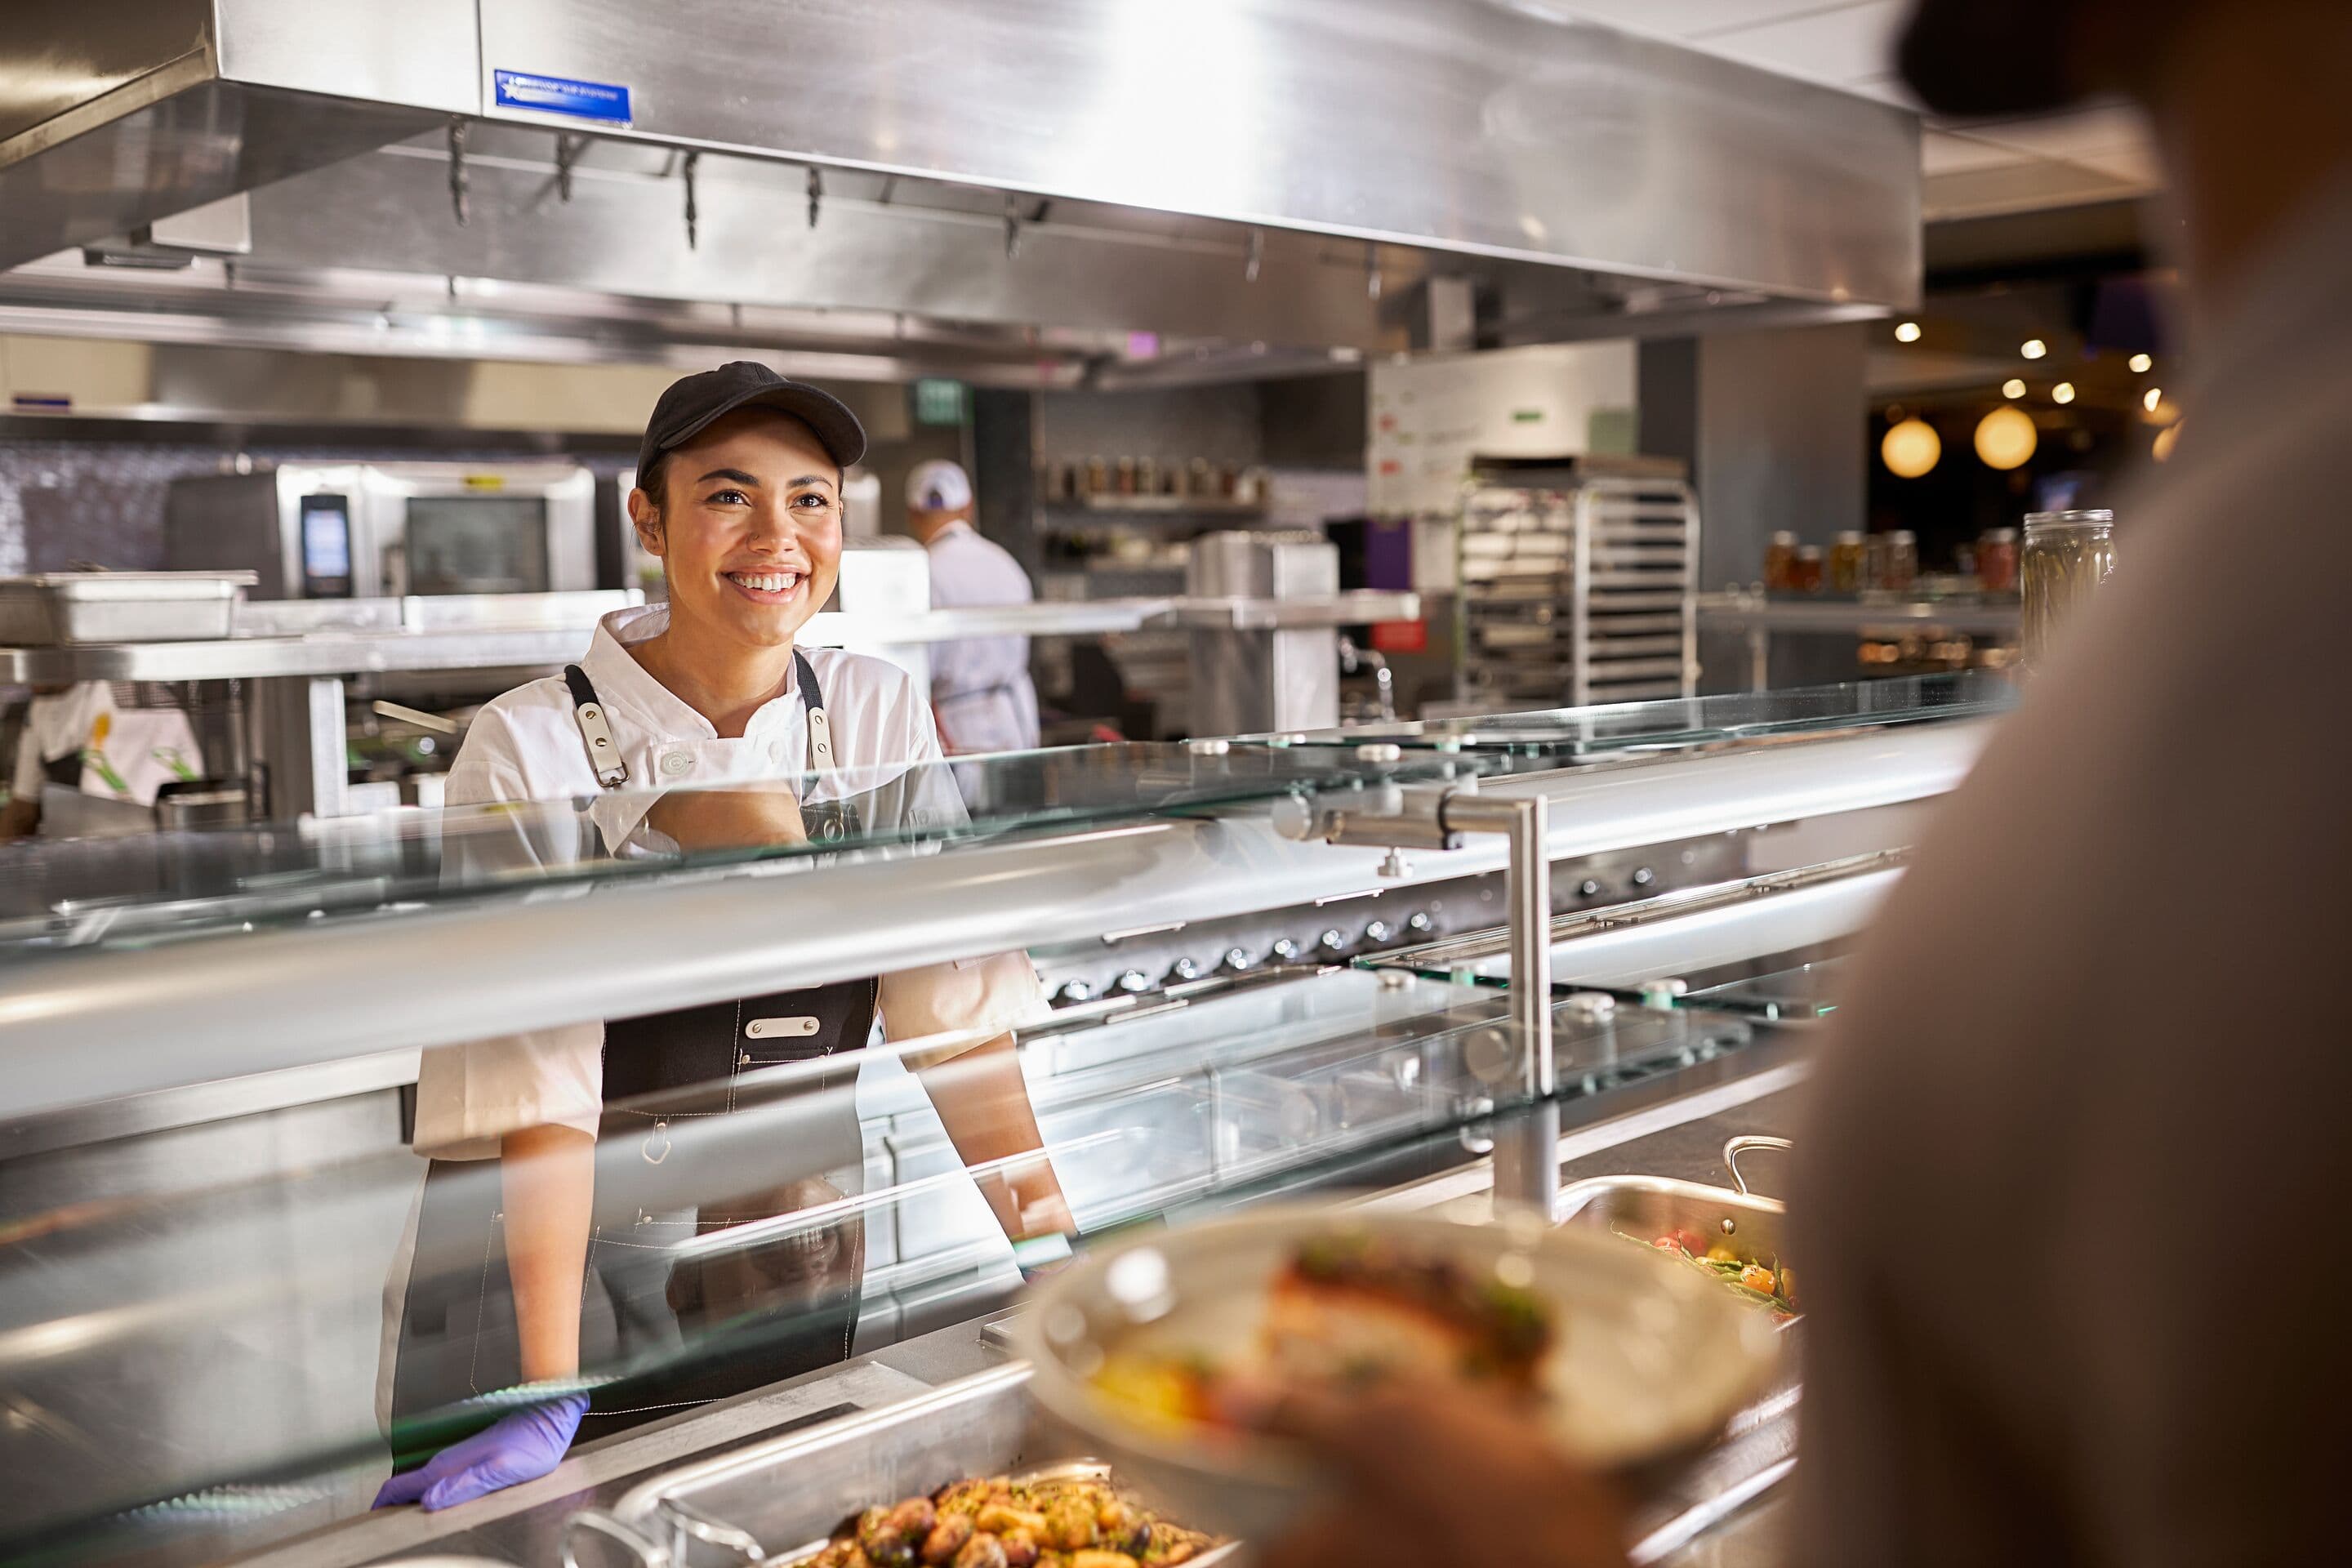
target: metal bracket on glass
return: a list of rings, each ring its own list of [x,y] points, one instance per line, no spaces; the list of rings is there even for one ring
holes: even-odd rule
[[[1276,814],[1276,830],[1296,838],[1383,848],[1454,849],[1471,834],[1500,834],[1507,839],[1507,904],[1510,962],[1510,1013],[1522,1044],[1518,1087],[1528,1101],[1522,1110],[1497,1118],[1495,1194],[1549,1211],[1558,1191],[1559,1113],[1552,1033],[1550,863],[1548,851],[1548,800],[1539,793],[1505,798],[1480,795],[1469,779],[1447,786],[1385,786],[1371,792],[1370,804],[1319,796],[1286,803]]]

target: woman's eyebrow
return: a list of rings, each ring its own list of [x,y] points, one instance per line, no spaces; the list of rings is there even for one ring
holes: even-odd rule
[[[698,479],[697,483],[706,482],[715,479],[721,479],[739,484],[758,488],[761,481],[752,475],[740,469],[730,468],[719,468],[706,472]]]
[[[794,478],[787,482],[786,488],[796,488],[804,486],[823,484],[831,488],[835,482],[833,476],[824,474],[810,474]]]

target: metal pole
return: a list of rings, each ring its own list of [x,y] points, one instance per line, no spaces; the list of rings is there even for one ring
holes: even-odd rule
[[[1497,1119],[1495,1155],[1495,1197],[1550,1212],[1559,1189],[1559,1115],[1552,1032],[1550,863],[1548,852],[1548,800],[1540,795],[1517,798],[1465,795],[1448,797],[1443,812],[1445,827],[1467,831],[1502,831],[1507,843],[1507,905],[1510,947],[1510,998],[1513,1021],[1522,1042],[1524,1106]]]

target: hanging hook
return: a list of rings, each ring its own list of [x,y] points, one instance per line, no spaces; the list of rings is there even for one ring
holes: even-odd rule
[[[449,164],[448,183],[456,221],[460,227],[468,224],[469,192],[467,173],[465,164],[465,145],[467,127],[464,118],[452,116],[447,132]]]
[[[567,204],[572,200],[573,188],[572,176],[573,169],[589,139],[585,134],[560,132],[556,135],[555,159],[558,194],[561,202]]]
[[[1368,241],[1366,246],[1367,291],[1369,300],[1376,301],[1381,298],[1383,284],[1381,267],[1377,243]]]
[[[697,174],[699,153],[689,150],[684,156],[681,170],[685,192],[685,219],[688,242],[690,250],[698,248],[697,184]]]
[[[1247,282],[1255,283],[1260,276],[1264,252],[1264,232],[1254,226],[1248,230],[1245,257],[1244,278]]]
[[[818,226],[821,201],[824,191],[821,173],[818,168],[812,166],[807,171],[806,182],[808,226],[813,229]]]
[[[1005,255],[1008,259],[1016,258],[1019,253],[1020,235],[1020,222],[1017,197],[1007,194],[1004,204],[1004,244]]]

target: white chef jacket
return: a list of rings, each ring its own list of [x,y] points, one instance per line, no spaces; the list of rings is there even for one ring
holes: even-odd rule
[[[796,686],[754,712],[741,738],[720,738],[705,717],[655,679],[626,648],[667,626],[667,605],[644,605],[604,616],[581,664],[596,691],[630,779],[615,792],[599,788],[565,680],[552,676],[508,691],[479,711],[447,776],[446,805],[455,807],[508,801],[588,800],[578,843],[548,829],[561,813],[525,822],[488,853],[546,864],[646,852],[649,837],[642,823],[663,787],[800,778],[808,762],[805,711]],[[420,1068],[415,1148],[437,1158],[490,1158],[503,1134],[536,1124],[567,1125],[594,1134],[601,1109],[603,1024],[589,1023],[427,1050]],[[940,748],[929,714],[907,673],[879,658],[828,648],[804,649],[823,695],[836,763],[808,794],[812,802],[854,795],[911,773],[910,809],[950,824],[964,820],[963,806],[943,765]],[[1000,1032],[1045,1010],[1042,992],[1026,954],[1012,952],[880,975],[877,1002],[887,1036],[901,1040],[953,1030]],[[483,853],[469,838],[451,849],[453,858]]]
[[[1040,744],[1037,696],[1029,672],[1029,638],[1013,636],[961,639],[935,645],[931,654],[931,703],[940,734],[948,749],[960,754],[1031,749]],[[1029,578],[1008,552],[960,521],[947,524],[929,543],[932,606],[937,609],[1025,605],[1034,598]]]

